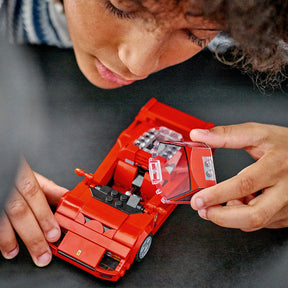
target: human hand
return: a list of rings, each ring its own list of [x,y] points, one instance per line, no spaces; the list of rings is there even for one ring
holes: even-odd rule
[[[211,148],[223,148],[244,149],[257,161],[244,169],[237,175],[216,185],[203,190],[195,194],[191,200],[191,205],[193,209],[198,210],[198,214],[203,218],[211,221],[223,227],[238,228],[244,231],[254,231],[263,228],[279,228],[288,227],[288,128],[278,126],[253,123],[244,123],[244,124],[216,127],[209,130],[200,130],[196,129],[191,131],[190,136],[193,141],[199,141],[207,143]]]
[[[48,265],[52,258],[52,254],[48,242],[54,242],[58,240],[61,234],[59,226],[49,206],[48,202],[53,205],[56,205],[62,196],[67,190],[44,177],[32,171],[27,162],[23,159],[19,168],[18,174],[15,181],[15,185],[6,205],[5,211],[3,211],[0,222],[0,249],[4,258],[11,259],[15,257],[20,252],[15,233],[17,233],[26,246],[35,264],[40,267]]]

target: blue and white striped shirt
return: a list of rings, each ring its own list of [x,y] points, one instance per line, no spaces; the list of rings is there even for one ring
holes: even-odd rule
[[[53,0],[0,0],[0,22],[1,28],[8,36],[10,41],[14,43],[21,43],[44,44],[57,46],[63,48],[72,48],[72,43],[69,34],[65,15],[63,11],[63,5]]]

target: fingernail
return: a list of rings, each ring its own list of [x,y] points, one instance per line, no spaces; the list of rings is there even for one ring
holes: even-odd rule
[[[198,211],[199,216],[204,219],[207,220],[208,220],[207,217],[207,210],[206,209],[202,209]]]
[[[49,242],[49,240],[51,241],[56,240],[59,235],[60,231],[56,228],[53,229],[48,232],[47,231],[46,237]]]
[[[15,258],[19,252],[19,247],[16,247],[15,249],[7,253],[6,252],[4,258],[9,260]]]
[[[202,134],[206,135],[211,131],[207,129],[195,129],[190,132],[194,131],[192,132],[195,133],[196,132],[198,134]]]
[[[47,252],[43,254],[37,258],[37,262],[35,264],[39,267],[43,267],[49,264],[51,260],[51,254],[48,252]]]
[[[196,198],[195,202],[197,207],[197,209],[199,209],[203,208],[204,204],[203,200],[201,199],[203,198]]]

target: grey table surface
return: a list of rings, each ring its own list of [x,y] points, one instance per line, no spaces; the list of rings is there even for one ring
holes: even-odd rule
[[[121,131],[129,125],[143,105],[152,97],[166,104],[216,125],[223,125],[253,121],[288,126],[288,97],[285,82],[282,91],[278,90],[273,93],[262,94],[254,86],[250,78],[220,63],[206,50],[187,62],[155,74],[143,81],[124,88],[113,90],[105,90],[99,89],[90,84],[79,71],[72,51],[46,47],[26,47],[25,52],[14,65],[5,66],[4,75],[13,75],[2,83],[2,94],[8,95],[12,88],[17,90],[13,95],[20,94],[11,103],[4,96],[1,107],[8,112],[9,123],[3,128],[6,133],[6,141],[14,145],[6,145],[5,153],[1,151],[2,163],[1,177],[2,187],[1,196],[2,202],[9,189],[7,185],[14,170],[19,142],[23,145],[24,153],[32,168],[61,185],[71,189],[82,179],[73,173],[76,166],[90,172],[94,172],[111,148]],[[112,283],[97,279],[85,272],[55,257],[47,268],[38,268],[34,266],[24,245],[20,244],[21,252],[15,259],[10,261],[0,258],[0,287],[86,287],[228,287],[288,287],[288,229],[262,230],[251,233],[245,233],[238,230],[222,228],[202,219],[187,205],[180,205],[171,215],[155,236],[151,250],[142,263],[133,264],[125,276],[116,283]],[[244,151],[218,149],[214,158],[218,183],[234,175],[253,161]]]

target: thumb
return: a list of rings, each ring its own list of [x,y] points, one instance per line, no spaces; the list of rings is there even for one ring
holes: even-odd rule
[[[34,172],[36,178],[39,183],[40,186],[46,197],[49,204],[56,206],[58,203],[60,199],[60,198],[69,190],[65,188],[58,185],[52,181],[41,175],[36,172]]]
[[[210,130],[194,129],[190,132],[190,137],[192,141],[196,141],[203,142],[207,144],[213,148],[226,148],[239,149],[244,148],[255,145],[256,146],[260,139],[262,133],[259,133],[259,129],[261,129],[261,125],[256,123],[246,123],[242,124],[223,126],[218,126],[211,129]]]

